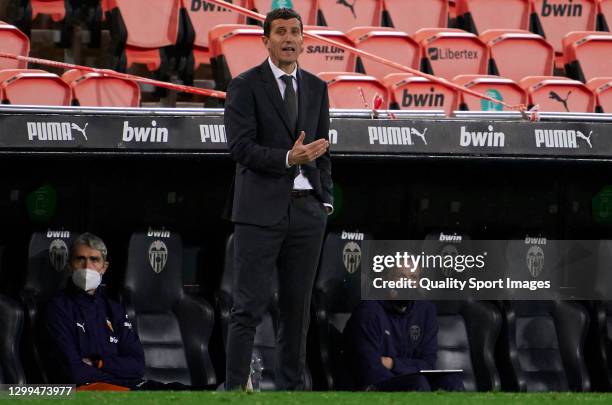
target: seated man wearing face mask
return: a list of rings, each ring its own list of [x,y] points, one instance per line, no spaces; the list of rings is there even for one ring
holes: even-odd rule
[[[143,348],[122,306],[107,296],[100,285],[102,277],[109,265],[107,261],[107,249],[101,238],[89,233],[84,233],[77,238],[72,246],[69,264],[72,274],[67,286],[60,294],[52,299],[45,311],[45,321],[48,339],[47,347],[58,382],[74,383],[78,386],[94,383],[106,383],[131,388],[136,388],[142,385],[145,364]]]
[[[402,391],[428,391],[437,390],[460,391],[464,390],[460,375],[454,374],[430,375],[420,374],[421,370],[436,370],[438,325],[435,305],[431,301],[419,300],[411,301],[398,299],[398,291],[388,290],[389,300],[362,301],[353,312],[343,332],[345,347],[345,359],[359,388],[369,390]],[[406,267],[392,269],[388,276],[391,281],[403,278],[418,280],[418,269],[412,272]]]

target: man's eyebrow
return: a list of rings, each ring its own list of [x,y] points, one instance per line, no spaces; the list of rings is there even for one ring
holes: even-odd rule
[[[102,259],[101,256],[88,256],[81,255],[77,256],[74,256],[74,259],[80,259],[78,260],[88,259],[93,261],[94,260],[100,260]]]

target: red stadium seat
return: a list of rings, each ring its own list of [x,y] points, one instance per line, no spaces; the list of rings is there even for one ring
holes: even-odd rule
[[[304,37],[304,50],[299,60],[301,67],[315,74],[322,72],[353,72],[355,67],[355,58],[353,54],[340,48],[318,40]],[[305,27],[305,30],[318,35],[329,38],[338,42],[353,46],[352,42],[346,35],[339,31],[325,27],[311,27]]]
[[[460,74],[487,74],[488,50],[485,44],[475,35],[462,30],[454,29],[421,29],[412,36],[421,46],[421,70],[450,80]]]
[[[415,69],[419,69],[419,45],[407,34],[403,32],[395,31],[389,28],[375,27],[358,27],[349,31],[347,35],[353,42],[358,49],[369,52],[376,55]],[[368,58],[359,58],[361,62],[366,74],[373,76],[381,80],[388,74],[401,71],[380,63]]]
[[[596,77],[607,77],[612,76],[612,61],[610,57],[612,50],[612,33],[605,32],[585,31],[569,33],[563,40],[565,65],[566,71],[569,76],[583,82],[586,82]]]
[[[600,0],[598,4],[599,9],[598,11],[601,16],[603,20],[602,23],[603,27],[597,29],[609,31],[612,26],[612,0]]]
[[[293,9],[299,13],[302,19],[303,25],[316,25],[317,19],[317,0],[292,0],[289,2],[284,2],[285,6],[291,5]],[[271,12],[273,6],[278,7],[282,6],[283,1],[275,2],[271,0],[250,0],[250,8],[255,10],[261,14],[266,15],[270,10]]]
[[[527,104],[527,93],[516,82],[510,79],[496,76],[464,75],[460,75],[453,79],[454,83],[511,105]],[[463,109],[473,111],[501,111],[508,110],[504,105],[483,99],[462,92],[460,95],[460,100],[456,109]]]
[[[457,104],[458,95],[457,91],[451,88],[422,77],[416,76],[409,73],[395,73],[387,75],[384,79],[384,84],[388,87],[393,107],[403,110],[444,110],[446,115],[450,115]]]
[[[60,46],[67,47],[71,44],[72,29],[77,19],[80,5],[74,4],[76,2],[68,0],[22,0],[20,1],[13,1],[17,18],[14,22],[26,35],[30,36],[33,22],[39,15],[44,15],[49,16],[52,21],[56,23],[61,23],[61,35]]]
[[[352,0],[318,0],[318,4],[319,10],[322,14],[324,25],[345,32],[356,26],[380,26],[382,21],[382,0],[362,0],[358,1]]]
[[[480,39],[488,46],[490,58],[489,73],[519,81],[526,76],[549,76],[553,74],[555,59],[554,49],[546,40],[539,35],[523,30],[488,30],[480,35]]]
[[[478,34],[490,29],[516,29],[529,30],[530,0],[457,0],[457,12],[461,22],[461,26],[468,31]]]
[[[14,69],[0,70],[0,97],[3,104],[30,105],[69,106],[71,101],[71,93],[70,86],[66,83],[57,75],[40,70]]]
[[[379,81],[373,77],[357,73],[335,72],[324,72],[317,74],[321,79],[327,82],[329,92],[330,108],[355,109],[373,109],[375,96],[382,97],[382,103],[379,109],[389,109],[389,104],[388,89]]]
[[[612,77],[601,77],[592,79],[585,84],[594,94],[596,98],[596,112],[607,113],[612,113]]]
[[[28,56],[30,48],[29,38],[17,28],[8,24],[0,22],[0,51],[17,55]],[[0,58],[0,69],[23,69],[27,68],[27,62],[20,61],[4,58]]]
[[[108,77],[98,73],[82,71],[75,69],[66,72],[62,75],[62,79],[69,84],[72,89],[73,98],[79,106],[124,107],[140,107],[140,88],[136,82],[112,77]]]
[[[384,0],[384,7],[387,12],[392,26],[396,29],[407,33],[411,35],[418,30],[424,28],[445,28],[448,24],[448,16],[449,12],[447,0]]]
[[[595,104],[595,98],[592,92],[582,83],[578,81],[563,77],[549,76],[532,76],[524,78],[519,85],[527,91],[529,98],[529,105],[539,105],[539,111],[552,112],[575,112],[590,113],[594,112]]]
[[[244,71],[261,63],[266,59],[268,53],[262,42],[263,28],[249,25],[236,25],[228,24],[216,26],[209,31],[209,40],[211,56],[211,61],[214,77],[218,88],[225,88],[231,78],[236,76]]]
[[[535,11],[538,17],[542,32],[537,32],[545,37],[547,41],[553,45],[556,53],[563,53],[562,39],[566,34],[572,31],[591,31],[595,29],[597,11],[596,0],[533,0]]]
[[[186,17],[184,21],[186,32],[187,41],[182,46],[187,47],[191,51],[186,62],[190,69],[197,70],[200,65],[210,63],[209,37],[208,32],[215,26],[221,24],[245,24],[245,16],[241,14],[217,5],[213,3],[202,0],[181,0],[182,7],[185,11]],[[234,4],[244,7],[246,6],[246,0],[235,0]]]
[[[111,10],[112,27],[119,27],[115,31],[122,53],[117,68],[123,72],[134,64],[144,64],[150,72],[168,68],[168,56],[164,48],[175,45],[179,34],[179,20],[180,0],[113,0],[116,6]]]

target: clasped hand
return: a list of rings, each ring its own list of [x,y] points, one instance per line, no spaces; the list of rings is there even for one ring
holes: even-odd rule
[[[289,153],[288,162],[290,166],[304,164],[312,161],[318,158],[326,151],[329,146],[328,140],[324,139],[319,139],[308,144],[303,143],[305,136],[304,131],[301,131],[299,136]]]

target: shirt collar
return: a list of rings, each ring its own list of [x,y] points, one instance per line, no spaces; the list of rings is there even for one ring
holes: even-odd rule
[[[268,57],[268,62],[271,68],[273,74],[276,79],[281,79],[279,78],[285,75],[289,75],[292,76],[296,81],[297,79],[297,63],[292,73],[288,74],[279,68],[272,62],[270,57]]]

